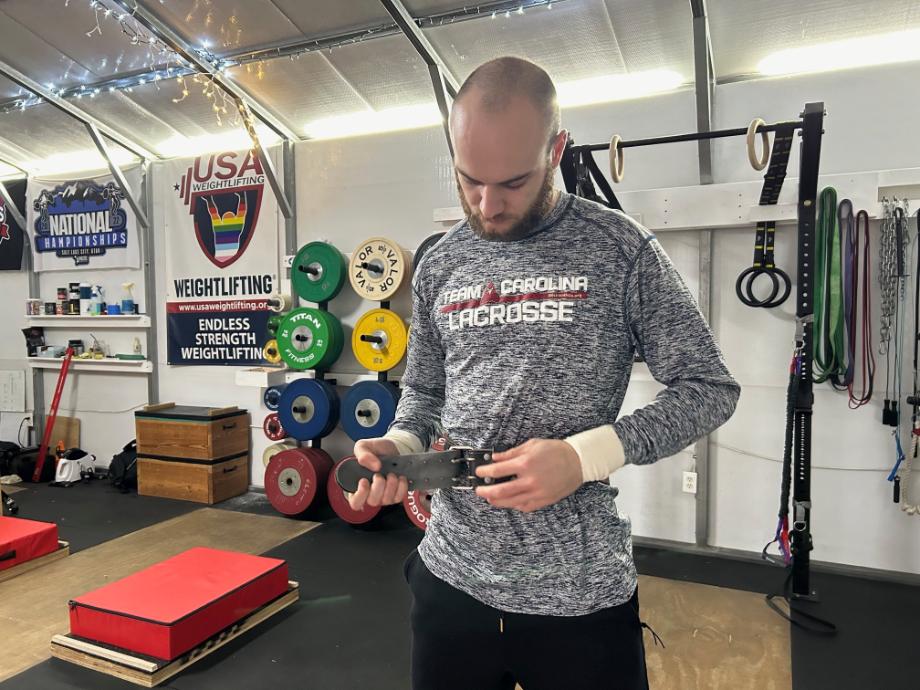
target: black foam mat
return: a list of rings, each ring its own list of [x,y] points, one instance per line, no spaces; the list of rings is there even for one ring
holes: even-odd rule
[[[792,666],[794,690],[823,689],[920,688],[920,663],[918,659],[916,637],[917,623],[920,619],[920,587],[813,571],[810,586],[817,592],[818,602],[795,602],[795,608],[828,620],[837,626],[839,632],[833,637],[819,636],[792,626]]]
[[[216,689],[266,687],[336,690],[371,688],[378,690],[406,690],[410,687],[409,674],[410,637],[408,618],[410,596],[403,577],[402,562],[420,541],[422,533],[407,522],[401,510],[389,512],[375,529],[355,529],[335,519],[264,554],[287,560],[291,579],[300,582],[300,601],[190,667],[160,687],[183,689]],[[0,684],[4,690],[41,688],[51,690],[70,688],[113,688],[136,687],[129,683],[52,658]]]
[[[423,534],[408,523],[401,510],[390,511],[374,529],[355,529],[336,519],[328,519],[328,509],[321,509],[313,518],[324,520],[322,525],[266,553],[287,560],[292,578],[301,582],[301,598],[298,603],[204,659],[161,687],[184,689],[203,688],[296,687],[300,688],[406,690],[409,686],[410,637],[408,619],[410,596],[402,576],[402,564]],[[812,582],[820,597],[819,603],[796,603],[798,607],[833,621],[841,630],[835,638],[823,638],[792,628],[792,667],[794,690],[912,687],[917,674],[911,639],[916,620],[920,620],[920,588],[815,571]],[[784,579],[783,570],[754,562],[638,546],[634,550],[639,573],[763,593],[781,590]],[[0,684],[1,689],[134,687],[130,684],[52,658]],[[123,521],[147,520],[177,508],[195,509],[199,505],[117,495],[114,499],[99,491],[101,505],[89,510],[76,493],[71,500],[55,499],[55,510],[66,518],[62,524],[86,524],[89,531],[111,529],[84,519],[106,503],[140,515],[123,516]],[[271,510],[263,495],[253,494],[215,507],[259,513]],[[96,489],[89,488],[84,496],[96,496]],[[73,515],[84,510],[84,518]]]

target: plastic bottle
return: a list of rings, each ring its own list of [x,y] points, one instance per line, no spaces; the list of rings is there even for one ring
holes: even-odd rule
[[[121,310],[122,314],[129,315],[134,314],[134,302],[132,290],[134,286],[134,282],[127,282],[122,284],[125,291],[125,294],[122,299],[121,306]]]

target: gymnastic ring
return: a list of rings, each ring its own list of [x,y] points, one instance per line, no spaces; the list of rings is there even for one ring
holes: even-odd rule
[[[769,270],[762,267],[751,266],[745,269],[738,277],[736,281],[736,294],[741,302],[750,307],[760,307],[773,301],[779,292],[779,281],[775,274]],[[765,300],[757,300],[750,291],[754,279],[761,274],[765,274],[769,276],[773,282],[773,289],[769,297]],[[747,285],[744,284],[747,279]]]
[[[767,132],[761,132],[761,138],[763,147],[762,156],[758,159],[756,153],[756,133],[758,128],[766,124],[761,118],[755,118],[750,124],[748,128],[746,137],[748,158],[750,163],[755,170],[759,171],[764,169],[768,164],[770,153],[770,146],[769,137]]]
[[[766,268],[761,270],[767,272],[776,279],[777,275],[783,282],[783,288],[782,293],[778,296],[771,296],[771,298],[762,302],[759,306],[763,308],[774,308],[783,304],[787,299],[791,292],[791,279],[785,272],[778,268],[775,267],[771,268]],[[744,289],[748,297],[754,299],[752,288],[754,277],[749,277]]]
[[[611,139],[609,153],[609,162],[611,178],[614,183],[618,183],[623,180],[625,163],[623,150],[620,144],[623,141],[619,135],[614,135]]]

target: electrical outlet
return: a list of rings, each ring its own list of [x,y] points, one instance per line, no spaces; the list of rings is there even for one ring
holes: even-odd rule
[[[687,493],[693,494],[697,494],[697,472],[683,471],[683,477],[682,490]]]
[[[284,268],[292,268],[295,255],[285,255],[283,265]]]

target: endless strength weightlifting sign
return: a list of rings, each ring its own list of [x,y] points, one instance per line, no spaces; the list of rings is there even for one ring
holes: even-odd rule
[[[268,297],[279,292],[278,271],[278,244],[279,216],[276,203],[258,158],[250,151],[233,151],[200,156],[196,158],[170,162],[164,166],[164,183],[168,185],[166,208],[167,339],[169,364],[225,365],[243,365],[262,363],[262,348],[267,339]]]

